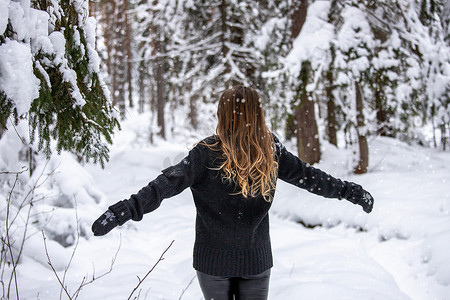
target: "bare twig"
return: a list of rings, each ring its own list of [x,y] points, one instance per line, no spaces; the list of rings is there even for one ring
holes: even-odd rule
[[[16,270],[21,257],[23,252],[24,246],[26,240],[26,236],[28,231],[28,228],[30,217],[32,207],[31,204],[28,208],[27,216],[25,222],[24,221],[25,226],[19,248],[19,252],[16,258],[16,261],[13,261],[13,273],[14,273],[16,289],[17,299],[19,299],[18,286],[18,284],[16,276]],[[11,285],[11,280],[10,283]]]
[[[60,278],[52,264],[48,251],[46,243],[46,238],[44,233],[42,230],[43,239],[44,237],[44,242],[45,250],[48,261],[48,263],[52,270],[61,287],[60,296],[60,300],[62,297],[62,291],[64,291],[67,296],[70,300],[78,298],[79,294],[83,287],[92,283],[96,280],[103,277],[112,272],[112,270],[116,260],[121,247],[122,239],[120,235],[120,241],[119,246],[114,256],[113,256],[109,270],[105,272],[98,276],[95,276],[95,269],[94,269],[92,277],[88,282],[85,275],[82,280],[80,284],[73,294],[71,296],[65,283],[67,274],[72,262],[75,255],[80,238],[78,213],[76,208],[77,228],[77,240],[68,263],[64,270],[64,273],[62,279]]]
[[[163,256],[169,249],[172,245],[173,245],[174,241],[173,239],[169,246],[165,249],[158,260],[153,266],[146,274],[141,280],[139,277],[140,276],[137,276],[139,281],[137,285],[132,291],[128,298],[128,300],[130,300],[135,291],[137,290],[142,283],[162,260],[164,260]]]
[[[25,138],[22,137],[18,131],[15,124],[14,125],[14,121],[10,118],[12,117],[9,118],[11,124],[13,127],[18,137],[21,141],[23,145],[27,145],[27,143],[25,139]]]
[[[21,171],[14,172],[4,171],[0,172],[0,174],[7,175],[13,174],[14,175],[18,175],[23,173],[29,170],[28,169],[26,166],[23,166]]]
[[[133,298],[135,299],[139,299],[142,291],[142,289],[140,289],[138,293],[137,297]],[[138,276],[138,278],[139,278],[139,277]]]
[[[193,276],[192,278],[186,287],[183,289],[181,294],[178,300],[181,300],[184,294],[193,282],[196,277],[197,276]]]
[[[5,237],[1,236],[2,245],[1,249],[0,258],[1,272],[0,279],[3,279],[4,275],[6,262],[5,263],[6,258],[6,254],[7,250],[6,244]],[[4,297],[5,293],[5,284],[3,280],[0,280],[0,281],[2,288],[2,294]]]
[[[16,271],[17,264],[14,258],[11,240],[10,237],[10,219],[9,221],[10,216],[11,200],[13,192],[18,181],[19,173],[18,174],[17,172],[16,177],[8,197],[7,201],[5,225],[6,225],[5,231],[7,243],[7,247],[9,251],[11,259],[11,262],[13,266],[13,270],[9,281],[7,292],[7,297],[10,298],[10,289],[13,278],[14,280],[17,298],[19,299],[18,284],[17,278]]]
[[[75,245],[72,252],[71,256],[67,265],[64,269],[64,272],[62,280],[63,284],[65,283],[66,276],[74,257],[79,243],[80,237],[79,225],[80,225],[78,216],[77,203],[75,195],[74,196],[75,213],[76,223],[76,228],[77,236]],[[60,300],[62,296],[62,288],[60,291]]]
[[[22,167],[22,171],[12,172],[6,171],[0,172],[1,175],[15,175],[13,183],[7,199],[6,213],[5,224],[5,233],[1,237],[2,247],[1,245],[0,260],[0,265],[1,269],[0,280],[2,288],[2,297],[9,297],[11,287],[13,280],[16,286],[16,293],[18,296],[18,283],[16,273],[17,266],[22,250],[24,241],[22,240],[21,246],[19,248],[19,254],[17,258],[14,257],[13,250],[13,246],[14,242],[11,238],[11,227],[15,220],[15,217],[12,217],[11,212],[12,198],[15,193],[14,191],[18,182],[19,176],[23,173],[27,171],[27,167]],[[5,273],[5,267],[8,265],[13,267],[12,271],[10,275],[9,281],[3,280]],[[8,252],[11,260],[8,264]],[[27,215],[27,221],[29,218],[29,211]],[[8,283],[6,292],[6,282]],[[20,210],[19,208],[17,214],[18,214]],[[25,233],[26,235],[26,228]]]
[[[101,278],[112,272],[112,270],[116,260],[121,247],[122,240],[122,236],[120,234],[120,242],[117,250],[115,254],[112,259],[109,270],[96,277],[95,274],[95,268],[91,279],[92,280],[86,281],[86,277],[83,278],[81,283],[77,290],[75,291],[73,295],[72,294],[73,299],[77,299],[78,296],[82,288],[87,285],[92,283],[96,280]]]
[[[37,185],[39,181],[43,175],[43,173],[49,162],[50,161],[46,161],[45,165],[41,173],[38,177],[37,179],[27,193],[23,198],[22,202],[17,208],[17,213],[11,222],[11,224],[15,222],[16,219],[19,215],[19,213],[26,204],[30,205],[30,207],[33,205],[34,201],[34,194],[31,199],[27,202],[28,197],[33,194],[35,191],[41,184]],[[44,182],[49,178],[52,173],[49,173],[43,182]],[[30,217],[29,215],[28,218]]]
[[[44,233],[44,231],[42,231],[42,233],[44,244],[46,254],[48,262],[48,263],[56,277],[62,288],[65,292],[68,297],[68,298],[72,300],[72,298],[69,293],[67,289],[64,285],[52,264],[51,261],[48,251],[46,241],[46,237]]]
[[[2,249],[0,262],[2,270],[1,274],[3,294],[5,297],[5,284],[3,279],[5,267],[7,263],[6,260],[9,251],[10,262],[8,265],[12,266],[12,271],[7,286],[6,297],[10,297],[12,284],[15,283],[16,298],[20,299],[17,275],[17,270],[19,262],[23,253],[24,245],[27,237],[34,197],[34,192],[37,186],[37,182],[39,181],[43,174],[40,175],[34,185],[31,187],[26,195],[15,191],[17,185],[19,181],[19,175],[29,170],[24,166],[21,171],[13,172],[6,171],[0,173],[7,175],[14,174],[15,178],[8,196],[7,200],[5,224],[5,237],[2,237]],[[12,229],[18,218],[22,218],[24,226],[21,239],[12,239],[13,234]],[[13,196],[15,199],[18,194],[23,196],[22,202],[13,204]],[[28,205],[28,209],[24,217],[21,213],[27,204]],[[15,208],[15,213],[12,213],[13,205]],[[18,252],[14,255],[14,248]]]
[[[149,293],[151,289],[150,287],[146,292],[145,295],[144,299],[147,299]]]

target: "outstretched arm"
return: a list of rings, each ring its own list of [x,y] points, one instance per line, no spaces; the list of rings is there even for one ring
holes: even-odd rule
[[[164,169],[160,175],[146,186],[141,189],[138,193],[131,195],[129,199],[117,202],[116,204],[110,206],[106,212],[93,223],[92,230],[96,236],[104,235],[117,226],[122,225],[130,219],[137,221],[141,220],[144,214],[153,211],[159,207],[163,199],[169,198],[178,194],[188,187],[192,185],[202,177],[205,169],[203,166],[203,158],[201,152],[200,145],[196,145],[180,163]]]
[[[278,156],[279,167],[278,176],[280,179],[294,185],[307,190],[315,194],[330,198],[345,199],[355,204],[361,205],[363,209],[366,213],[370,213],[373,207],[373,197],[359,185],[352,182],[343,181],[307,164],[288,151],[282,143],[275,137],[276,152]]]

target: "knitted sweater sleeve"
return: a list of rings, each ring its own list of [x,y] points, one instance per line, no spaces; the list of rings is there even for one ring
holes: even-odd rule
[[[187,156],[179,163],[162,170],[162,174],[161,174],[147,185],[134,194],[127,200],[119,202],[124,205],[130,214],[126,213],[131,217],[132,220],[138,221],[143,218],[143,214],[151,212],[159,207],[163,199],[169,198],[178,194],[188,187],[189,187],[196,183],[203,175],[205,169],[203,165],[203,160],[201,146],[198,145],[191,150],[190,150]]]
[[[279,169],[278,170],[278,178],[284,181],[306,190],[310,192],[324,197],[342,199],[348,197],[347,193],[351,193],[351,183],[335,178],[319,169],[315,168],[304,162],[287,150],[283,144],[279,141],[277,137],[274,136],[276,152],[278,156]]]

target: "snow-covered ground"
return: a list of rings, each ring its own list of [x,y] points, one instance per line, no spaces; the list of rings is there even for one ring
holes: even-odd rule
[[[371,162],[369,174],[356,176],[350,173],[350,156],[347,150],[324,145],[323,161],[317,167],[338,177],[359,183],[372,193],[375,199],[374,211],[367,216],[360,207],[348,202],[322,198],[279,181],[271,213],[271,234],[274,256],[269,299],[413,299],[417,300],[450,299],[450,191],[448,184],[450,177],[450,153],[408,145],[389,138],[377,138],[370,141]],[[77,200],[77,210],[61,208],[49,213],[47,236],[74,225],[79,215],[82,239],[80,239],[65,279],[69,292],[74,293],[81,283],[108,271],[114,257],[118,253],[110,273],[83,287],[77,299],[127,299],[138,283],[158,260],[163,251],[174,241],[162,260],[144,281],[134,295],[146,299],[201,299],[202,295],[193,270],[191,257],[194,238],[195,207],[189,190],[164,201],[159,209],[145,216],[141,222],[130,222],[102,237],[94,237],[88,230],[91,224],[109,205],[128,197],[158,175],[161,169],[180,160],[195,141],[195,136],[172,143],[160,141],[152,147],[143,142],[142,129],[137,128],[136,116],[132,122],[124,122],[122,131],[116,135],[110,161],[104,169],[91,165],[81,167],[67,155],[55,158],[46,167],[58,166],[51,183],[60,187],[62,194],[73,195]],[[47,263],[42,235],[38,233],[27,239],[24,256],[17,272],[21,299],[61,299],[67,299]],[[64,247],[47,238],[48,253],[61,278],[73,252],[74,246]],[[294,153],[293,145],[286,144]]]

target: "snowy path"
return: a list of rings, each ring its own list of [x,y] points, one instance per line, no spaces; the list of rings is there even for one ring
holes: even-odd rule
[[[450,299],[450,290],[445,281],[450,272],[443,270],[443,284],[435,283],[439,273],[435,263],[449,263],[447,238],[450,222],[448,211],[449,196],[445,181],[450,173],[446,167],[450,161],[448,154],[434,156],[427,163],[435,165],[426,175],[429,182],[417,189],[420,178],[414,168],[402,174],[389,170],[390,164],[400,159],[402,165],[424,160],[427,154],[416,153],[401,160],[390,145],[371,145],[374,152],[380,147],[380,153],[373,156],[375,161],[382,156],[384,171],[376,169],[366,176],[354,178],[338,171],[340,166],[332,166],[342,159],[342,154],[330,150],[319,167],[350,180],[358,180],[374,194],[377,206],[369,217],[358,207],[349,203],[317,197],[279,181],[275,200],[271,212],[271,234],[274,257],[269,298],[274,300],[317,299],[389,299],[440,300]],[[120,250],[111,273],[82,289],[78,299],[127,299],[138,282],[137,275],[141,278],[149,271],[172,240],[176,241],[162,260],[141,286],[140,299],[180,299],[203,299],[192,266],[195,211],[190,191],[186,190],[178,196],[165,200],[159,209],[145,216],[141,222],[131,222],[103,237],[90,237],[81,240],[67,277],[68,288],[73,291],[85,277],[90,278],[94,269],[97,276],[108,270],[120,244]],[[104,170],[94,166],[85,167],[95,178],[97,187],[105,193],[107,200],[88,212],[79,212],[80,216],[98,215],[110,205],[129,196],[158,175],[161,169],[181,159],[188,152],[186,147],[173,144],[164,144],[154,148],[114,147],[111,159]],[[22,293],[26,299],[51,299],[59,299],[59,288],[52,273],[38,264],[30,264],[24,277],[31,283]],[[439,193],[441,202],[431,205],[420,197],[434,197]],[[422,261],[425,241],[430,244],[427,264]],[[306,223],[326,225],[307,228],[293,221],[300,218]],[[405,200],[400,196],[406,189],[408,196]],[[385,188],[388,181],[394,184],[394,188]],[[43,275],[36,280],[36,272]],[[433,238],[443,234],[443,238]],[[418,196],[420,190],[424,195]]]

